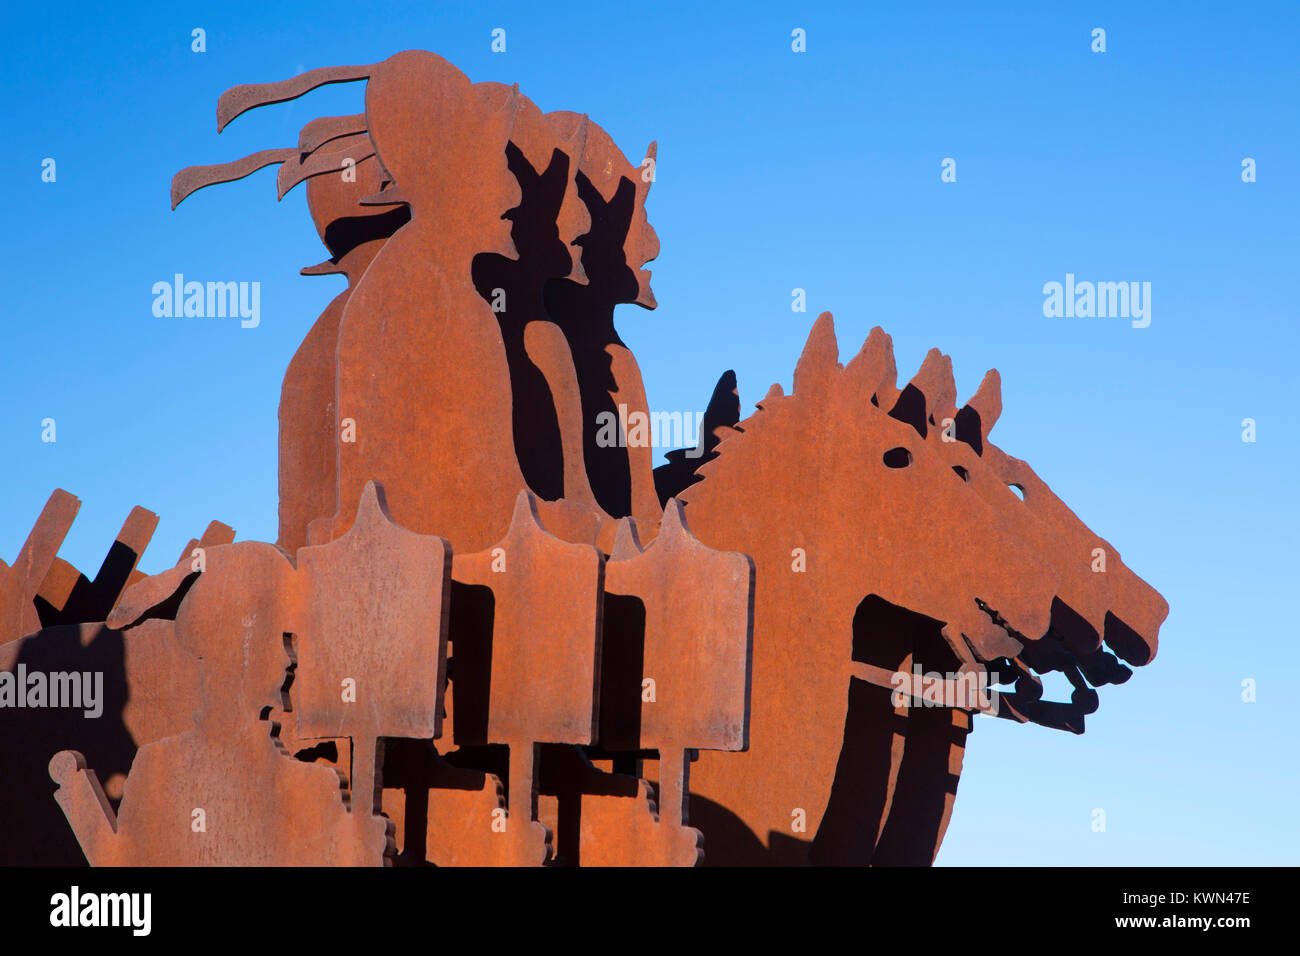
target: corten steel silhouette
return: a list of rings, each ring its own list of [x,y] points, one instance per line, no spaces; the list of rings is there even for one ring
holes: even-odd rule
[[[194,730],[142,747],[128,774],[119,814],[108,806],[94,771],[77,751],[61,751],[50,763],[59,801],[91,864],[379,865],[391,854],[392,824],[376,813],[380,778],[377,756],[379,737],[436,737],[445,652],[449,549],[441,538],[413,534],[393,525],[375,485],[364,488],[358,513],[347,534],[327,545],[299,550],[296,569],[280,549],[256,542],[215,547],[205,554],[205,568],[181,603],[176,620],[176,639],[200,660],[200,699]],[[349,736],[353,743],[350,800],[345,804],[337,772],[291,759],[278,742],[278,727],[266,717],[284,698],[290,664],[294,665],[299,729],[302,736]]]
[[[197,666],[175,641],[170,619],[186,585],[183,575],[161,600],[172,602],[154,610],[154,618],[127,633],[103,622],[112,617],[133,625],[142,614],[124,611],[121,599],[126,587],[145,578],[136,566],[156,527],[157,517],[141,507],[132,510],[92,581],[55,554],[80,508],[79,499],[60,489],[52,494],[12,569],[0,562],[0,642],[0,673],[62,675],[62,682],[86,674],[102,674],[100,715],[86,717],[86,708],[40,709],[13,708],[0,698],[0,814],[0,865],[77,865],[86,859],[52,801],[47,758],[58,749],[73,748],[87,754],[101,771],[109,799],[121,798],[121,785],[139,746],[186,731],[197,690]],[[189,566],[192,549],[233,541],[233,530],[213,521],[201,539],[189,542],[177,567]],[[31,581],[40,581],[33,596]]]
[[[742,423],[735,375],[724,373],[710,398],[698,447],[654,469],[649,445],[627,440],[629,414],[649,409],[638,365],[613,326],[616,304],[656,305],[644,266],[659,250],[644,210],[656,147],[636,166],[583,114],[541,111],[514,86],[472,82],[434,53],[404,52],[373,66],[326,68],[276,83],[231,88],[218,102],[218,129],[248,109],[294,99],[326,83],[366,81],[365,113],[309,121],[295,146],[180,171],[171,183],[173,208],[196,190],[278,164],[277,196],[305,182],[309,212],[330,258],[302,274],[344,274],[348,286],[315,322],[286,371],[280,405],[280,528],[278,544],[231,543],[231,530],[215,523],[170,571],[144,578],[135,568],[157,518],[137,508],[93,582],[54,557],[77,503],[56,492],[13,568],[0,564],[0,621],[5,628],[0,667],[11,671],[23,656],[69,667],[91,650],[116,669],[113,721],[98,728],[29,711],[25,765],[48,761],[59,801],[89,862],[511,865],[930,864],[949,821],[972,717],[979,712],[1081,733],[1101,685],[1122,682],[1153,657],[1167,606],[1022,463],[988,441],[1002,407],[997,372],[959,409],[949,358],[934,350],[900,389],[889,339],[880,329],[842,366],[829,313],[816,321],[786,397],[777,385]],[[49,816],[52,786],[5,784],[0,826],[21,826],[23,805]],[[1060,670],[1073,685],[1070,701],[1044,701],[1040,674]],[[603,442],[600,424],[613,414],[624,441]],[[980,682],[1010,689],[987,696],[962,693]],[[915,670],[939,679],[899,684]]]
[[[601,746],[612,751],[656,750],[659,758],[659,806],[665,847],[659,863],[675,862],[683,839],[676,833],[686,824],[691,750],[742,751],[748,746],[750,661],[752,637],[753,562],[745,554],[717,552],[702,545],[689,531],[680,501],[668,500],[658,537],[643,551],[631,522],[623,522],[606,570],[606,605],[605,652],[611,660],[602,696]],[[638,862],[633,856],[615,857],[621,845],[614,832],[591,838],[596,853],[626,864]],[[593,800],[591,816],[611,807]],[[634,678],[647,675],[639,687]]]
[[[0,640],[9,641],[39,629],[41,625],[36,603],[43,583],[56,564],[58,549],[69,530],[80,506],[80,500],[60,488],[52,494],[12,566],[0,559]]]
[[[153,619],[127,631],[112,630],[102,623],[55,625],[0,647],[0,672],[11,674],[71,675],[85,693],[84,675],[100,675],[96,715],[83,695],[80,706],[43,709],[0,707],[0,835],[0,865],[77,865],[85,863],[83,852],[51,797],[53,790],[47,768],[52,754],[64,749],[77,749],[99,771],[108,800],[116,802],[122,797],[122,785],[139,748],[187,730],[198,693],[197,663],[175,641],[173,621]],[[70,678],[48,677],[51,684]]]
[[[841,863],[930,863],[950,817],[972,708],[894,706],[894,673],[988,671],[1015,682],[1015,690],[998,696],[998,716],[1082,732],[1084,716],[1097,708],[1096,685],[1126,680],[1130,674],[1101,643],[1133,665],[1150,661],[1167,605],[1123,565],[1113,547],[1089,531],[1024,464],[989,443],[988,433],[1002,409],[997,373],[991,371],[972,400],[957,411],[949,359],[932,350],[915,378],[899,390],[890,339],[877,327],[851,362],[841,368],[831,316],[820,316],[795,370],[793,395],[783,396],[777,385],[701,469],[702,479],[682,493],[694,528],[703,542],[751,554],[757,566],[752,720],[749,751],[735,755],[702,754],[692,776],[692,818],[706,833],[710,853],[733,859]],[[1075,688],[1070,703],[1043,702],[1035,671],[1063,670]],[[791,820],[802,816],[811,843],[792,831]],[[1096,548],[1106,554],[1105,573],[1095,573]]]

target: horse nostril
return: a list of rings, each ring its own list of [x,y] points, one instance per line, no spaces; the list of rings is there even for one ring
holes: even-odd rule
[[[957,465],[959,466],[953,466],[953,471],[964,481],[969,483],[969,472],[963,466]]]
[[[882,460],[887,467],[895,469],[903,468],[909,466],[912,462],[912,454],[907,448],[899,446],[889,450],[884,453]]]

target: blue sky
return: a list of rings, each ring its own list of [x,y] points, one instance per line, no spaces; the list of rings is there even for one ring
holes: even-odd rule
[[[321,2],[309,4],[6,5],[0,35],[10,145],[0,156],[7,191],[0,247],[10,304],[0,356],[0,555],[11,562],[51,489],[63,486],[84,501],[62,555],[92,573],[133,504],[162,516],[143,569],[162,570],[213,517],[235,526],[241,539],[276,539],[276,408],[284,366],[342,278],[300,278],[298,269],[324,258],[299,189],[276,205],[272,170],[195,196],[172,213],[167,188],[176,170],[292,143],[309,118],[362,111],[362,85],[338,86],[243,116],[217,137],[214,106],[221,90],[321,66],[378,61],[403,48],[435,50],[475,79],[514,82],[544,110],[586,111],[633,157],[658,140],[657,180],[647,206],[663,248],[653,268],[658,310],[619,307],[618,328],[639,359],[653,409],[701,409],[721,371],[735,368],[746,413],[774,381],[789,388],[795,359],[818,311],[833,310],[843,353],[853,353],[876,323],[891,334],[904,381],[933,345],[951,354],[962,398],[992,366],[1002,372],[1004,411],[992,440],[1024,460],[1171,603],[1158,658],[1123,687],[1107,688],[1084,737],[979,719],[940,864],[1236,864],[1300,862],[1296,820],[1298,695],[1287,670],[1296,535],[1296,224],[1300,219],[1300,17],[1294,4],[1262,3],[1237,11],[1197,4],[868,5],[633,3],[540,11],[536,4]],[[174,275],[261,282],[261,324],[154,318],[150,286]],[[1141,330],[1118,318],[1045,318],[1042,285],[1065,278],[1152,283],[1151,325]],[[808,313],[790,311],[794,287],[807,289]],[[940,182],[943,158],[957,160],[957,182]],[[489,50],[494,27],[507,30],[506,53]],[[807,53],[790,51],[793,28],[807,31]],[[191,52],[192,28],[206,29],[206,53]],[[40,442],[45,417],[57,420],[57,442]],[[1243,158],[1257,161],[1257,182],[1241,182]],[[1245,417],[1257,420],[1257,442],[1241,441]],[[1095,27],[1106,29],[1106,53],[1090,50]],[[57,181],[41,182],[44,158],[56,159]],[[1245,678],[1257,681],[1257,702],[1240,700]],[[1092,832],[1093,808],[1106,810],[1106,832]]]

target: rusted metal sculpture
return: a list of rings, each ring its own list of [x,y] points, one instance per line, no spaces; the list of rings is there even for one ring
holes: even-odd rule
[[[187,730],[199,691],[197,663],[175,640],[173,621],[152,619],[128,631],[113,630],[101,623],[55,625],[0,647],[0,674],[11,676],[19,687],[37,673],[45,678],[47,694],[60,682],[75,688],[82,697],[75,706],[33,707],[30,692],[24,708],[0,695],[0,780],[0,865],[80,865],[86,858],[53,799],[48,766],[52,754],[69,748],[81,752],[100,773],[107,799],[114,804],[122,798],[125,779],[139,748]]]
[[[51,775],[60,788],[55,794],[91,864],[281,865],[382,864],[391,853],[391,823],[375,813],[382,778],[375,758],[379,736],[435,736],[444,656],[448,551],[444,540],[411,534],[394,527],[373,484],[366,488],[350,532],[327,546],[299,550],[297,570],[276,547],[252,542],[213,547],[204,557],[205,567],[179,607],[175,636],[200,662],[200,705],[193,730],[141,748],[127,776],[120,811],[114,814],[82,753],[64,750],[51,760]],[[351,801],[344,804],[336,772],[291,759],[278,742],[278,728],[266,715],[285,703],[286,677],[300,650],[309,663],[297,696],[300,736],[346,736],[352,740]]]
[[[49,756],[67,747],[85,753],[104,776],[104,788],[111,802],[121,799],[123,782],[139,747],[186,730],[197,691],[197,663],[178,646],[172,632],[175,607],[193,577],[187,578],[191,552],[201,543],[193,540],[182,554],[174,587],[158,599],[162,606],[133,609],[121,599],[134,583],[152,583],[136,567],[157,523],[156,516],[142,508],[133,509],[93,581],[55,555],[81,504],[74,496],[60,489],[51,496],[12,569],[0,562],[0,585],[6,589],[0,616],[5,621],[0,643],[0,683],[12,681],[14,700],[0,688],[0,830],[0,865],[76,865],[86,859],[50,798]],[[59,685],[83,698],[78,706],[33,705],[25,685],[39,674],[48,694]],[[201,539],[206,546],[233,539],[233,530],[214,521]],[[142,624],[127,632],[122,625]],[[148,586],[136,594],[146,599]],[[31,580],[41,581],[32,594]]]
[[[612,324],[615,304],[656,305],[645,266],[659,248],[644,211],[657,147],[635,166],[586,115],[542,112],[513,86],[472,82],[434,53],[403,52],[375,65],[317,69],[282,82],[231,88],[218,102],[218,129],[248,109],[294,99],[325,83],[366,81],[365,113],[311,120],[293,146],[176,174],[172,207],[197,190],[277,165],[277,197],[305,182],[309,212],[330,257],[303,275],[343,274],[349,284],[314,323],[285,374],[280,407],[280,531],[276,545],[241,542],[215,521],[168,572],[144,577],[136,565],[158,519],[137,508],[93,581],[55,557],[78,503],[56,491],[14,565],[0,571],[0,679],[32,664],[71,669],[88,660],[114,673],[110,724],[29,710],[11,732],[0,709],[0,761],[21,753],[24,773],[0,779],[0,829],[61,807],[90,863],[440,865],[929,864],[951,817],[966,740],[977,712],[1081,733],[1101,685],[1122,682],[1153,657],[1167,606],[1031,472],[988,440],[1002,407],[996,371],[960,409],[948,357],[933,349],[911,381],[899,388],[890,341],[880,329],[842,366],[829,313],[815,322],[787,397],[777,385],[742,423],[734,373],[723,374],[709,402],[698,448],[654,469],[648,442],[629,441],[630,416],[649,408],[638,366]],[[1073,685],[1070,701],[1043,701],[1040,674],[1059,669]],[[58,792],[33,774],[47,763]]]
[[[490,606],[490,615],[470,629],[453,620],[456,661],[453,696],[457,745],[506,744],[509,756],[509,812],[505,822],[511,862],[538,866],[548,860],[549,829],[537,821],[536,754],[540,743],[585,744],[595,743],[599,701],[602,589],[606,563],[596,547],[564,542],[544,532],[530,494],[521,490],[506,537],[487,551],[456,557],[452,576],[461,587],[479,591]],[[477,699],[465,700],[464,688],[470,688]],[[480,672],[471,675],[471,654]],[[474,704],[487,709],[475,715]]]
[[[648,548],[642,551],[631,523],[623,522],[607,570],[606,652],[613,666],[606,667],[600,742],[606,750],[620,752],[656,751],[659,759],[660,855],[655,863],[681,863],[680,847],[696,848],[682,834],[687,817],[691,750],[742,751],[748,746],[749,710],[749,679],[753,616],[749,603],[753,592],[753,563],[745,554],[716,552],[702,545],[688,530],[680,502],[668,500],[659,534]],[[590,823],[592,850],[583,854],[587,860],[634,865],[638,859],[618,852],[628,846],[615,832],[596,833],[599,823]],[[610,801],[593,797],[587,818],[613,808]]]
[[[80,506],[80,500],[59,488],[52,494],[12,566],[0,561],[0,640],[8,642],[38,629],[41,625],[36,604],[43,582],[57,561],[57,551],[67,533]]]
[[[750,750],[740,755],[703,755],[693,777],[693,819],[705,820],[710,850],[749,860],[929,863],[949,820],[973,707],[894,707],[892,674],[993,671],[992,684],[1015,679],[1015,692],[1001,694],[999,715],[1079,731],[1098,700],[1083,678],[1102,685],[1129,676],[1102,644],[1130,663],[1147,663],[1166,604],[1123,565],[1114,549],[1083,526],[1027,467],[989,444],[987,435],[1001,408],[996,371],[959,413],[948,361],[933,350],[916,377],[899,390],[889,337],[876,328],[853,360],[841,367],[831,317],[826,313],[816,322],[795,372],[793,395],[770,394],[700,470],[703,479],[683,492],[694,529],[706,543],[749,553],[757,565],[753,707]],[[1076,687],[1071,703],[1044,703],[1034,671],[1063,670]],[[1097,573],[1095,548],[1107,553],[1106,572]]]

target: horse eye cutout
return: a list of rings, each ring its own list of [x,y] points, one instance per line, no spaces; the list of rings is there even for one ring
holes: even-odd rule
[[[899,446],[891,449],[885,452],[882,458],[884,464],[891,469],[899,469],[907,467],[912,463],[912,454],[907,448]]]

